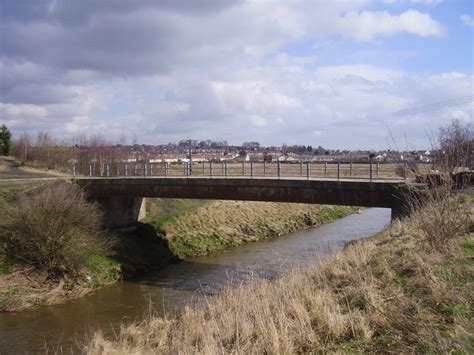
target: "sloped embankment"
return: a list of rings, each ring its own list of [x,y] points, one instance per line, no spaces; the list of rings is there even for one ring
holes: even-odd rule
[[[148,202],[148,216],[147,221],[168,241],[170,249],[181,258],[186,258],[201,255],[265,238],[272,238],[290,233],[296,230],[315,226],[341,218],[358,210],[357,208],[340,206],[326,206],[291,203],[284,203],[229,201],[211,201],[153,199]]]

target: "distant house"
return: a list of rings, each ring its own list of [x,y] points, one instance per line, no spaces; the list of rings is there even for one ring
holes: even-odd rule
[[[197,156],[193,155],[192,158],[193,163],[197,163],[206,162],[209,160],[206,157],[202,156]]]
[[[386,154],[380,154],[376,156],[375,155],[374,160],[375,160],[379,162],[385,161],[386,159]]]
[[[298,160],[292,156],[291,156],[288,154],[285,154],[278,156],[277,160],[281,162],[293,162]]]
[[[250,157],[248,153],[247,153],[243,155],[239,155],[235,157],[234,157],[233,161],[240,162],[246,162],[250,161]]]

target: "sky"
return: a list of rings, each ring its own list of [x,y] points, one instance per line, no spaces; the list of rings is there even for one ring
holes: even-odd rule
[[[80,135],[101,135],[113,142],[160,144],[187,139],[227,140],[231,145],[256,140],[264,145],[301,144],[337,149],[428,149],[433,136],[452,119],[474,122],[473,34],[474,28],[473,0],[187,0],[0,0],[0,124],[6,124],[14,134],[48,132],[60,139],[71,139]]]

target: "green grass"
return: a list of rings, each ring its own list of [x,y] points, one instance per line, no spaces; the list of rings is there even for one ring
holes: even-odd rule
[[[87,268],[92,274],[92,282],[97,286],[109,283],[116,281],[121,278],[121,263],[113,258],[96,255],[89,258],[87,264]]]
[[[468,241],[462,244],[463,251],[464,250],[469,256],[474,256],[474,241]]]
[[[203,250],[207,253],[213,252],[222,249],[222,241],[215,235],[204,237],[192,237],[190,240],[174,239],[170,242],[170,247],[176,252],[180,255],[192,255],[198,252],[202,253]]]
[[[329,206],[257,202],[189,200],[183,199],[149,199],[146,222],[153,226],[157,233],[168,241],[171,251],[181,258],[185,258],[203,255],[247,242],[276,237],[287,234],[299,229],[315,226],[341,218],[357,211],[357,207]]]
[[[348,215],[348,208],[350,213],[354,213],[360,208],[356,207],[351,207],[331,206],[325,206],[313,214],[313,218],[320,223],[327,223],[344,217]]]
[[[151,224],[157,231],[161,231],[164,225],[172,222],[176,218],[188,212],[193,211],[207,204],[207,200],[172,199],[171,199],[147,199],[147,215],[146,222]]]
[[[11,261],[6,257],[2,255],[0,255],[0,275],[4,275],[8,274],[12,272],[13,265]]]

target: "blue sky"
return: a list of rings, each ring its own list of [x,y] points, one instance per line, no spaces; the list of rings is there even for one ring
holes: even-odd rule
[[[335,35],[331,40],[323,39],[321,45],[315,49],[315,39],[307,39],[297,43],[293,43],[282,49],[289,54],[300,55],[318,55],[320,59],[319,65],[351,64],[356,62],[374,65],[401,68],[407,71],[421,72],[458,71],[473,74],[473,28],[466,25],[460,19],[460,15],[473,13],[473,2],[469,0],[450,0],[434,4],[429,4],[415,7],[409,2],[396,2],[389,4],[382,2],[376,2],[367,8],[377,11],[388,11],[392,14],[396,15],[414,8],[430,14],[433,19],[438,21],[445,27],[446,33],[438,37],[421,37],[402,33],[392,37],[373,41],[363,42],[344,39]]]
[[[189,138],[227,140],[234,145],[253,139],[267,145],[296,144],[320,145],[332,148],[377,149],[401,147],[429,148],[428,132],[434,132],[454,118],[469,122],[473,121],[473,58],[473,2],[469,0],[406,0],[354,1],[298,0],[160,1],[94,0],[3,0],[0,5],[0,118],[16,135],[27,132],[33,135],[45,130],[61,139],[72,139],[77,136],[101,134],[113,142],[125,136],[129,143],[136,138],[139,142],[157,144]],[[442,106],[440,110],[420,111],[410,116],[392,115],[383,121],[378,120],[392,112],[463,98],[462,104]]]

